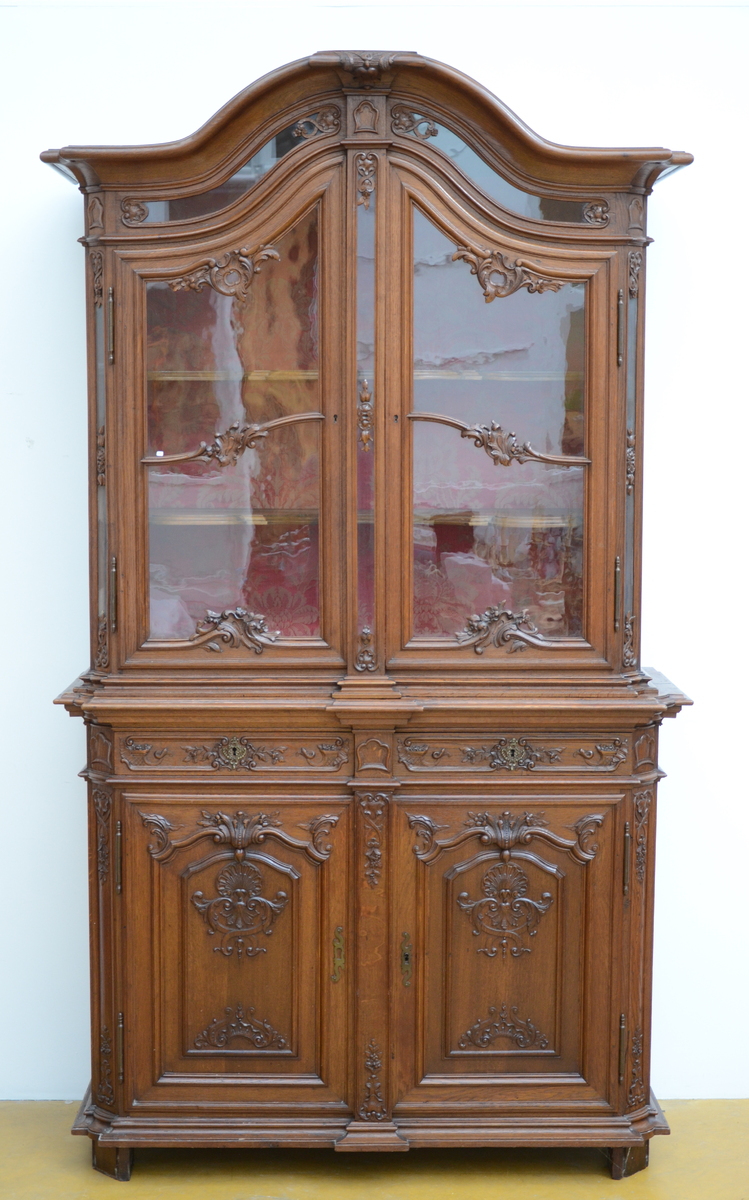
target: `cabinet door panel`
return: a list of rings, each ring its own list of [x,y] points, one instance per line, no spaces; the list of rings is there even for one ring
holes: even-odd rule
[[[197,1103],[207,1084],[213,1086],[213,1103],[342,1107],[344,1055],[333,1056],[328,1029],[345,1026],[346,979],[332,980],[332,940],[338,927],[346,925],[346,885],[348,869],[348,813],[346,797],[278,798],[214,795],[196,801],[166,794],[127,797],[125,901],[129,917],[123,950],[129,1014],[137,1014],[137,1036],[125,1040],[135,1059],[129,1064],[136,1103]],[[142,1035],[148,1021],[153,1036]]]
[[[426,1103],[460,1107],[477,1103],[477,1086],[484,1103],[530,1102],[541,1086],[555,1088],[566,1101],[603,1100],[608,1094],[612,1038],[608,1013],[614,955],[610,922],[617,896],[616,847],[617,809],[621,795],[578,798],[492,796],[468,800],[400,799],[400,867],[412,876],[412,884],[404,886],[404,920],[419,932],[414,936],[416,993],[407,1020],[416,1026],[415,1050],[405,1052],[413,1074],[410,1086],[402,1072],[404,1112]]]

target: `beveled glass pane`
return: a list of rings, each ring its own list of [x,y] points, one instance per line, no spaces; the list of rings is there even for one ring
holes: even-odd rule
[[[241,606],[265,616],[270,630],[286,636],[319,635],[319,423],[307,422],[273,428],[233,462],[191,461],[149,467],[151,595],[151,638],[179,639],[191,636],[207,612]],[[244,303],[205,286],[199,291],[177,290],[162,282],[148,284],[148,456],[191,453],[234,425],[261,424],[283,416],[319,410],[317,295],[317,214],[315,210],[274,244],[281,258],[264,262]]]
[[[357,208],[357,384],[358,388],[357,413],[357,550],[358,632],[369,629],[373,637],[375,632],[374,589],[374,465],[376,451],[374,433],[374,406],[378,398],[374,372],[375,350],[375,242],[376,192],[372,192]]]
[[[471,616],[498,605],[515,613],[525,611],[544,637],[581,636],[584,468],[530,461],[499,464],[460,430],[430,421],[413,421],[414,591],[414,636],[454,636]],[[577,456],[584,454],[584,285],[562,285],[557,292],[529,293],[523,289],[487,304],[476,278],[464,262],[451,260],[456,247],[418,211],[414,209],[414,411],[451,417],[470,426],[495,424],[543,454]]]

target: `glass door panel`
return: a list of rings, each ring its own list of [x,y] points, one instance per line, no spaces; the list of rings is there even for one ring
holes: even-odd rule
[[[318,339],[318,214],[314,209],[273,245],[246,287],[236,286],[242,272],[226,272],[215,283],[194,272],[176,280],[148,283],[148,434],[150,561],[150,638],[179,641],[194,636],[209,613],[241,607],[264,617],[269,633],[287,637],[319,637],[320,393]]]
[[[413,438],[413,636],[454,638],[470,617],[494,607],[523,614],[544,638],[583,637],[584,397],[585,284],[551,281],[534,293],[522,287],[489,303],[470,266],[456,253],[457,247],[418,210],[414,208],[414,366],[412,426]]]

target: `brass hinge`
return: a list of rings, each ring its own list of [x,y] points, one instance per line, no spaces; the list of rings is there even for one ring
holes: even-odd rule
[[[109,286],[107,300],[107,339],[108,359],[109,365],[114,364],[115,360],[115,331],[114,308],[114,289]]]
[[[123,1012],[119,1012],[117,1016],[116,1033],[116,1063],[117,1081],[121,1084],[124,1080],[124,1016]]]
[[[615,559],[614,574],[614,629],[617,633],[620,627],[621,615],[621,560],[618,555]]]
[[[337,926],[333,940],[333,973],[331,977],[332,982],[336,983],[340,980],[342,972],[345,966],[345,950],[343,930],[343,926]]]
[[[630,876],[631,844],[632,840],[629,822],[625,822],[624,833],[624,850],[623,873],[623,894],[628,897],[630,885]]]
[[[619,289],[617,301],[617,364],[619,367],[623,364],[624,358],[624,334],[625,322],[624,293],[623,289]]]
[[[619,1053],[618,1074],[619,1084],[623,1083],[625,1070],[627,1039],[626,1016],[623,1012],[620,1017],[619,1032]]]
[[[113,555],[110,562],[109,583],[109,622],[110,632],[115,632],[117,627],[117,611],[118,607],[117,584],[117,559]]]
[[[411,982],[413,966],[413,948],[408,932],[402,933],[401,956],[401,966],[402,982],[404,987],[410,986]]]
[[[116,821],[115,836],[115,889],[117,894],[122,894],[122,820]]]

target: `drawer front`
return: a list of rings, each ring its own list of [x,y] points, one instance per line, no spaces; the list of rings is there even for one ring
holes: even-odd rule
[[[352,751],[352,738],[327,731],[303,736],[273,733],[252,734],[239,730],[220,735],[190,732],[164,735],[122,734],[117,737],[117,760],[119,773],[188,772],[239,778],[249,775],[290,775],[349,774]]]
[[[473,773],[487,775],[513,774],[518,778],[532,771],[535,775],[580,773],[627,774],[631,767],[631,736],[607,733],[596,734],[556,733],[527,734],[482,732],[477,734],[436,734],[403,736],[397,739],[397,773],[402,776],[417,774]]]

